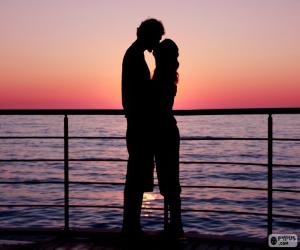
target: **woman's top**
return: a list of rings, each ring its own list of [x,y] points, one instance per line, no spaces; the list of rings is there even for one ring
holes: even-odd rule
[[[154,78],[152,82],[153,88],[153,95],[154,118],[156,121],[157,125],[162,126],[176,125],[176,120],[173,114],[173,107],[174,101],[177,91],[177,85],[171,82],[165,81],[164,80],[154,76]]]

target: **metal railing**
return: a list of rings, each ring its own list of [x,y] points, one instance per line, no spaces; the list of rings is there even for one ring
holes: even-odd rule
[[[268,159],[267,163],[231,162],[207,161],[180,161],[181,164],[209,164],[232,165],[248,165],[266,167],[268,168],[267,177],[267,188],[262,188],[235,186],[193,185],[182,185],[182,188],[206,188],[229,189],[267,191],[267,214],[258,212],[240,211],[213,210],[205,209],[182,209],[183,212],[209,212],[248,215],[263,216],[267,216],[267,235],[272,234],[273,216],[288,218],[298,219],[297,216],[282,214],[273,214],[273,191],[278,192],[285,192],[300,193],[300,190],[273,188],[273,166],[295,168],[300,168],[300,165],[280,164],[273,164],[273,141],[300,141],[300,138],[273,138],[273,119],[272,115],[277,114],[300,114],[300,108],[259,108],[257,109],[236,109],[192,110],[178,110],[174,111],[174,115],[181,116],[220,115],[268,115],[268,134],[266,138],[250,137],[252,138],[228,137],[184,137],[180,140],[262,140],[268,142]],[[2,181],[0,184],[21,184],[25,185],[38,184],[64,184],[64,204],[57,205],[51,204],[0,204],[0,207],[64,207],[64,230],[69,231],[69,211],[70,207],[84,207],[113,208],[122,209],[122,206],[79,205],[69,205],[69,185],[74,184],[91,185],[95,184],[108,185],[124,185],[124,183],[108,182],[71,182],[69,179],[69,161],[94,161],[117,162],[126,162],[126,159],[110,158],[69,159],[69,139],[94,139],[117,140],[124,140],[126,137],[95,137],[89,136],[83,137],[69,136],[69,124],[68,115],[123,115],[123,110],[112,110],[108,109],[94,110],[76,110],[74,109],[60,110],[41,109],[43,110],[0,110],[0,115],[64,115],[64,136],[0,136],[0,139],[64,139],[64,159],[0,159],[0,162],[64,162],[64,182],[52,181]],[[163,208],[149,208],[153,210],[163,210]]]

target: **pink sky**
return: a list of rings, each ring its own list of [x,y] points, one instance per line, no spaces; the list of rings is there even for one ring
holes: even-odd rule
[[[122,58],[127,48],[135,39],[136,28],[142,20],[152,17],[162,20],[166,29],[166,36],[176,41],[180,49],[180,79],[175,107],[179,109],[200,108],[300,107],[300,0],[233,0],[221,1],[214,0],[174,1],[170,0],[138,1],[105,0],[101,1],[61,0],[1,0],[0,5],[0,32],[1,36],[0,49],[0,108],[121,108],[121,68]],[[152,55],[146,55],[153,70]]]

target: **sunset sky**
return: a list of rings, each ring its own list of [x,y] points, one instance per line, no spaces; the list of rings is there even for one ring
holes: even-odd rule
[[[121,66],[124,53],[136,37],[136,29],[143,20],[150,17],[160,19],[164,24],[166,32],[165,37],[172,38],[179,46],[180,58],[178,93],[175,103],[176,109],[229,108],[274,107],[300,107],[300,0],[187,0],[183,1],[165,0],[46,0],[0,0],[0,108],[121,108]],[[154,69],[152,54],[146,54],[151,69]]]

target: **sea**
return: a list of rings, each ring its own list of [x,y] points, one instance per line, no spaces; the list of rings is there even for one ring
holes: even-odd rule
[[[267,234],[267,165],[240,165],[236,163],[251,163],[266,164],[268,159],[268,144],[266,140],[209,140],[214,137],[255,138],[267,138],[268,124],[268,115],[203,115],[199,116],[176,116],[177,122],[182,138],[180,148],[180,179],[182,187],[182,216],[185,231],[202,234],[256,238],[265,238]],[[126,130],[126,120],[124,116],[92,115],[69,115],[69,137],[93,137],[92,139],[80,138],[69,138],[69,161],[70,228],[121,229],[122,221],[123,190],[126,171],[126,161],[73,161],[77,159],[127,159],[128,155],[124,138]],[[64,161],[20,161],[16,162],[0,161],[0,183],[0,199],[0,228],[62,228],[64,224],[64,183],[28,184],[9,184],[6,182],[40,181],[53,182],[64,182]],[[292,233],[300,235],[300,141],[273,140],[273,188],[282,190],[273,192],[273,233]],[[7,116],[1,115],[0,120],[0,137],[19,136],[62,137],[64,130],[64,116],[58,115],[15,115]],[[63,138],[41,139],[9,139],[1,138],[0,143],[0,159],[51,159],[62,160],[64,156],[64,142]],[[141,221],[145,231],[158,231],[163,229],[163,205],[163,199],[156,185],[153,192],[145,193]],[[273,115],[274,125],[274,138],[300,139],[300,115]],[[52,205],[47,207],[3,206],[6,205],[42,205]],[[192,137],[202,138],[206,140],[185,140]],[[86,182],[104,182],[101,184],[83,184]],[[122,137],[115,139],[96,138],[98,137]],[[185,164],[194,160],[199,164]],[[245,187],[249,189],[229,188],[231,187]]]

